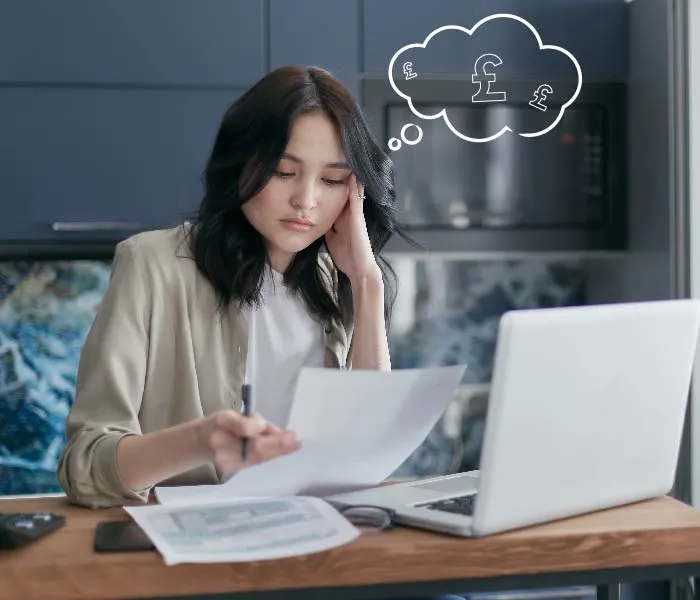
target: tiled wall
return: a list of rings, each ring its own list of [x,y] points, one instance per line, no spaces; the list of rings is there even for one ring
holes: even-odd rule
[[[0,263],[0,495],[55,492],[60,491],[54,473],[58,457],[65,441],[63,426],[74,395],[76,370],[82,343],[109,281],[110,262],[76,261],[72,262]],[[584,277],[577,263],[517,262],[484,262],[400,259],[391,259],[400,282],[390,333],[392,358],[395,368],[469,362],[466,383],[489,382],[499,315],[509,309],[584,303]],[[436,429],[396,474],[443,474],[453,468],[470,468],[477,464],[484,410],[479,410],[464,423],[464,444],[457,461],[451,464],[453,445]]]
[[[577,305],[585,303],[585,271],[578,262],[536,261],[480,261],[394,258],[391,263],[399,279],[399,290],[390,332],[390,345],[393,367],[399,368],[456,364],[468,364],[463,384],[486,384],[490,383],[499,319],[506,310],[554,306]],[[472,396],[462,425],[462,436],[456,444],[443,436],[441,426],[436,427],[426,440],[398,470],[396,476],[428,476],[478,468],[488,393],[487,391]]]
[[[0,495],[60,491],[54,475],[57,459],[64,444],[64,422],[74,396],[77,364],[84,339],[108,283],[110,262],[77,262],[31,263],[20,262],[0,264]]]

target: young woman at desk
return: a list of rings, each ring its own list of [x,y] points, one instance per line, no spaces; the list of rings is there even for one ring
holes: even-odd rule
[[[268,74],[235,102],[223,117],[204,175],[204,197],[193,224],[137,234],[116,247],[110,284],[87,337],[80,360],[75,401],[67,421],[67,444],[58,465],[58,479],[71,502],[97,508],[145,501],[156,484],[203,484],[220,482],[222,475],[297,450],[295,435],[274,424],[284,422],[297,372],[305,365],[336,368],[391,369],[385,321],[390,294],[379,253],[396,229],[393,165],[374,140],[354,99],[342,84],[322,69],[285,67]],[[252,309],[255,313],[255,361],[260,367],[254,382],[258,414],[247,417],[241,413],[241,394],[248,352],[248,324]],[[242,438],[249,438],[249,461],[242,461]]]

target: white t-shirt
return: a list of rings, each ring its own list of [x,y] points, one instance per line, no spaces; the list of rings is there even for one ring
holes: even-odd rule
[[[263,305],[255,310],[255,339],[248,342],[248,367],[255,352],[255,380],[250,382],[254,389],[255,411],[268,420],[283,429],[287,424],[297,378],[303,366],[320,367],[324,366],[323,326],[311,317],[301,296],[294,295],[284,284],[282,274],[271,269],[267,269],[262,291]],[[250,324],[250,309],[249,309],[244,312]]]

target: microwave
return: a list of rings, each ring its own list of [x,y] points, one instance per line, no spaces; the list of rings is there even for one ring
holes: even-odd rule
[[[626,88],[623,82],[583,83],[575,102],[566,109],[557,125],[542,135],[526,138],[510,131],[488,142],[466,141],[453,133],[442,118],[426,119],[416,116],[402,97],[395,93],[386,78],[364,80],[361,101],[371,128],[394,162],[399,225],[425,249],[437,251],[621,251],[627,247],[626,186]],[[476,104],[464,91],[464,84],[447,79],[434,79],[412,89],[413,106],[424,115],[436,114],[444,107],[455,130],[467,132],[476,139],[485,139],[505,122],[519,131],[536,131],[542,116],[526,103],[506,101]],[[532,82],[520,81],[508,83],[509,89],[532,89]],[[567,99],[548,98],[548,106],[557,111]],[[398,239],[389,244],[388,250],[411,249]]]

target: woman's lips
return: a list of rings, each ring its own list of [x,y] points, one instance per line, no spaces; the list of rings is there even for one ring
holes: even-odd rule
[[[305,220],[299,219],[287,219],[280,221],[284,227],[293,231],[302,232],[308,231],[313,225],[311,222]]]

